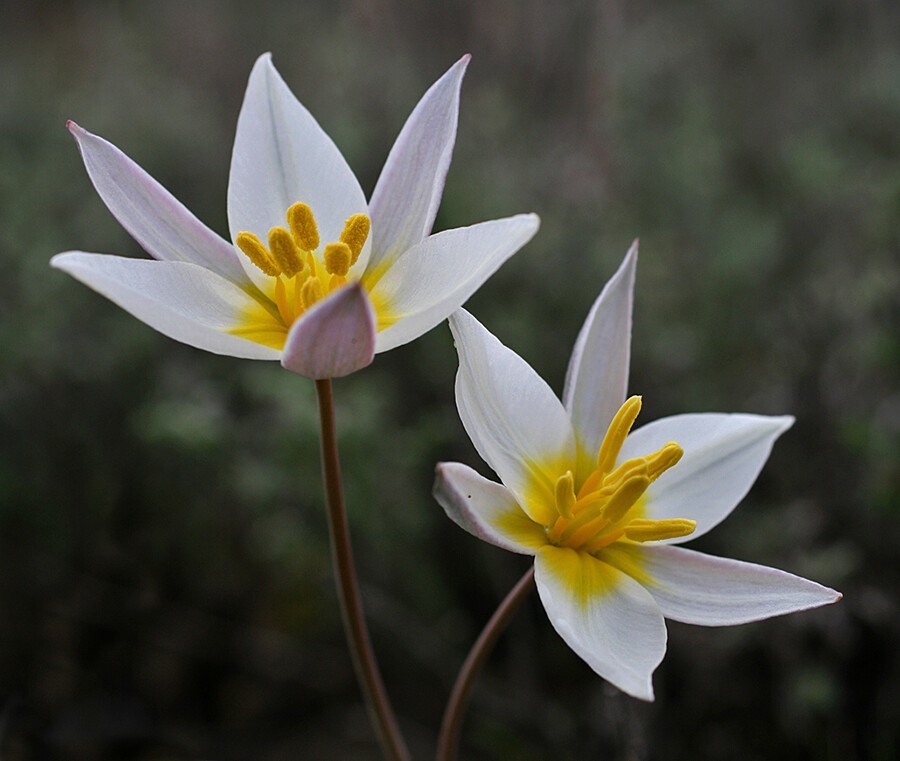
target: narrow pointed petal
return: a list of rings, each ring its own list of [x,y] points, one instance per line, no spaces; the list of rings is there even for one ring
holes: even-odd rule
[[[591,458],[591,462],[581,464],[588,470],[594,466],[593,462],[611,420],[626,398],[629,369],[633,296],[638,245],[635,240],[617,271],[605,286],[593,305],[579,334],[569,364],[563,397],[564,405],[569,412],[585,456]]]
[[[532,213],[437,233],[405,252],[395,261],[372,289],[373,300],[379,305],[379,320],[390,324],[377,334],[376,352],[386,351],[413,340],[434,327],[458,308],[509,258],[531,239],[539,227],[539,219]]]
[[[159,260],[192,262],[203,266],[240,285],[248,282],[233,246],[208,228],[143,169],[112,144],[69,121],[67,126],[77,143],[89,176],[100,197],[113,215],[148,254]]]
[[[270,54],[265,54],[258,59],[252,70],[238,121],[228,186],[228,214],[232,240],[242,231],[252,232],[265,241],[270,227],[285,224],[286,210],[300,200],[310,206],[316,218],[322,242],[337,241],[346,219],[356,213],[368,213],[364,195],[355,177],[338,149],[307,110],[298,102],[272,64]],[[367,246],[360,258],[369,256]]]
[[[841,597],[840,593],[809,580],[777,569],[731,559],[721,558],[678,547],[642,546],[626,550],[640,556],[639,564],[651,579],[645,586],[667,618],[691,624],[717,626],[741,624],[817,607],[837,602]]]
[[[679,415],[661,419],[636,430],[626,440],[621,452],[619,461],[653,452],[671,440],[676,442],[685,450],[682,459],[650,486],[646,494],[647,517],[653,519],[686,518],[698,522],[695,531],[689,536],[663,541],[676,544],[699,537],[724,520],[747,493],[767,460],[776,439],[794,423],[791,416],[773,417],[743,414],[703,413]]]
[[[547,535],[543,528],[528,518],[519,506],[512,492],[502,485],[484,478],[472,469],[459,463],[439,463],[436,468],[436,477],[433,494],[450,519],[474,536],[494,545],[516,553],[532,555],[541,547],[547,544]]]
[[[80,252],[67,252],[53,257],[50,264],[66,272],[112,301],[154,329],[180,342],[215,353],[250,359],[278,359],[279,351],[227,333],[239,323],[241,315],[251,302],[251,297],[228,280],[196,264],[184,262],[165,262]]]
[[[345,376],[370,364],[374,355],[375,320],[372,305],[362,288],[357,283],[345,287],[317,304],[291,326],[282,355],[282,364],[286,369],[308,378],[319,379]]]
[[[429,234],[439,206],[456,136],[461,82],[470,58],[467,54],[455,64],[426,92],[405,123],[389,155],[372,195],[370,206],[374,236],[372,258],[374,264],[393,257],[422,241]]]
[[[653,700],[652,674],[665,655],[667,634],[662,613],[650,594],[635,580],[613,567],[587,554],[564,548],[548,546],[539,551],[535,560],[535,579],[540,597],[554,628],[569,646],[598,674],[629,695],[645,700]]]
[[[525,512],[537,523],[548,526],[555,518],[555,483],[575,454],[574,435],[566,412],[550,388],[525,361],[505,346],[465,310],[459,310],[449,318],[460,360],[456,383],[456,398],[461,420],[478,452],[516,497]]]

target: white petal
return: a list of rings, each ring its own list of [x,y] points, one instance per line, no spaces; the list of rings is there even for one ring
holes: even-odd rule
[[[165,262],[80,252],[67,252],[53,257],[51,265],[63,270],[109,299],[154,329],[176,340],[213,353],[252,359],[277,359],[281,352],[225,332],[237,325],[243,311],[252,300],[248,295],[229,281],[198,265],[184,262]]]
[[[208,228],[154,179],[115,146],[69,121],[67,127],[77,142],[88,174],[102,200],[120,223],[148,254],[160,260],[192,262],[206,267],[238,284],[246,284],[247,278],[233,246]]]
[[[461,82],[470,58],[467,54],[455,64],[426,92],[405,123],[389,155],[372,195],[370,203],[373,241],[372,261],[376,264],[386,257],[391,258],[423,240],[429,234],[439,206],[456,136]]]
[[[777,569],[730,559],[721,558],[678,547],[645,546],[632,549],[642,555],[640,563],[652,579],[645,585],[667,618],[687,623],[711,626],[735,625],[812,608],[836,602],[842,597],[838,592],[811,581]]]
[[[635,580],[613,567],[589,555],[566,548],[546,547],[538,552],[535,562],[535,578],[540,598],[555,629],[570,647],[597,673],[628,694],[644,700],[653,700],[652,674],[665,655],[667,632],[662,614],[650,594]]]
[[[618,461],[651,453],[670,441],[679,443],[685,452],[681,461],[652,484],[646,493],[647,517],[652,519],[685,518],[697,521],[696,531],[689,536],[665,541],[669,543],[683,543],[704,534],[724,519],[748,492],[768,457],[775,440],[793,424],[791,416],[772,417],[744,414],[703,413],[679,415],[658,420],[637,430],[626,439]]]
[[[456,397],[461,419],[478,452],[516,496],[526,513],[537,522],[547,526],[555,517],[555,482],[574,461],[575,452],[574,435],[566,412],[550,388],[525,361],[505,346],[464,309],[451,315],[450,324],[461,362],[456,382]]]
[[[401,254],[372,289],[373,299],[394,323],[378,333],[376,351],[382,352],[413,340],[437,325],[459,307],[511,256],[529,241],[538,229],[539,221],[536,215],[525,214],[437,233]]]
[[[436,477],[433,494],[450,519],[476,537],[499,547],[521,554],[534,555],[537,549],[547,544],[546,532],[523,512],[512,493],[502,485],[484,478],[472,469],[460,463],[439,463],[436,468]]]
[[[374,356],[375,322],[374,312],[368,297],[359,284],[353,284],[342,288],[317,304],[292,325],[286,341],[282,358],[282,366],[305,377],[320,379],[345,376],[370,364]]]
[[[258,59],[252,70],[238,121],[228,188],[228,214],[232,241],[241,230],[253,233],[265,242],[270,227],[286,225],[286,210],[295,202],[302,201],[310,206],[317,221],[322,244],[337,240],[347,218],[356,213],[368,213],[364,195],[355,177],[338,149],[307,110],[297,101],[272,64],[270,54],[265,54]],[[368,256],[368,244],[360,258]]]
[[[567,372],[563,401],[569,413],[584,454],[590,461],[583,464],[588,471],[595,466],[596,456],[611,420],[626,398],[629,369],[633,295],[638,246],[635,240],[617,271],[605,286],[593,305],[576,341]]]

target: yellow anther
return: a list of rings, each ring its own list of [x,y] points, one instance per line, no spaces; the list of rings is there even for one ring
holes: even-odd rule
[[[659,520],[639,519],[632,520],[625,528],[625,537],[638,542],[652,541],[686,536],[694,532],[696,525],[696,521],[680,518]]]
[[[310,277],[304,283],[301,289],[300,295],[300,299],[303,309],[308,309],[324,297],[324,291],[321,282],[316,277]]]
[[[340,241],[348,245],[352,254],[352,260],[351,264],[355,264],[369,235],[370,229],[370,220],[367,215],[358,213],[353,215],[346,220],[343,230],[340,235]]]
[[[305,251],[313,251],[318,248],[320,240],[317,225],[311,209],[306,203],[298,202],[287,209],[287,220],[295,242],[299,248]]]
[[[303,260],[297,247],[291,235],[284,227],[273,227],[269,232],[268,236],[269,248],[273,258],[285,276],[292,277],[303,270],[304,266]]]
[[[326,244],[323,255],[326,270],[329,274],[342,276],[346,275],[353,261],[352,251],[347,243],[341,242]]]
[[[615,415],[609,426],[600,448],[597,461],[599,470],[604,473],[609,473],[613,468],[622,446],[634,422],[640,411],[642,402],[640,396],[631,396],[620,408]]]
[[[275,277],[282,273],[281,271],[269,252],[260,240],[255,234],[243,231],[238,233],[236,240],[236,244],[241,251],[249,258],[251,262],[267,275]]]
[[[655,481],[659,476],[679,462],[684,453],[683,449],[675,442],[669,442],[656,452],[645,457],[648,475],[650,479]]]
[[[614,492],[602,510],[602,515],[610,523],[615,523],[621,520],[643,494],[651,483],[650,479],[643,475],[635,475],[624,481]]]
[[[573,510],[576,500],[574,489],[574,477],[571,471],[567,471],[566,474],[558,478],[555,487],[556,505],[559,515],[565,518],[573,518]]]

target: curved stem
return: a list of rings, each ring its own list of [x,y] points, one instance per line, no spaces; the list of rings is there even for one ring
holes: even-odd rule
[[[457,755],[463,715],[476,679],[498,638],[521,604],[534,587],[534,570],[533,565],[521,578],[498,607],[470,651],[458,675],[446,707],[442,723],[436,758],[437,761],[453,761]]]
[[[334,407],[331,379],[315,380],[317,393],[321,428],[321,455],[334,568],[338,586],[338,594],[349,648],[358,680],[374,726],[378,734],[385,757],[394,761],[408,761],[409,755],[379,671],[365,622],[353,559],[345,507],[334,420]]]

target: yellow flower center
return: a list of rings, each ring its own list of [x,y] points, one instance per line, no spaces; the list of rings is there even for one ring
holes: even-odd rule
[[[306,311],[330,293],[346,284],[348,272],[358,259],[370,232],[370,220],[366,214],[355,214],[347,219],[338,241],[326,244],[321,252],[318,228],[312,211],[306,203],[296,202],[286,212],[287,227],[277,226],[269,229],[267,246],[255,234],[244,231],[238,233],[235,243],[254,265],[272,279],[270,292],[264,294],[270,300],[253,303],[242,317],[241,323],[229,332],[278,349],[283,348],[288,329]]]
[[[694,531],[697,522],[681,518],[653,520],[640,517],[642,498],[649,485],[681,459],[684,450],[676,443],[671,441],[652,454],[626,460],[619,465],[615,464],[625,440],[641,408],[641,397],[633,396],[624,403],[612,420],[598,452],[596,467],[587,477],[576,492],[574,476],[570,470],[557,479],[555,487],[555,520],[546,530],[551,544],[593,554],[619,540],[642,542],[685,536]]]

